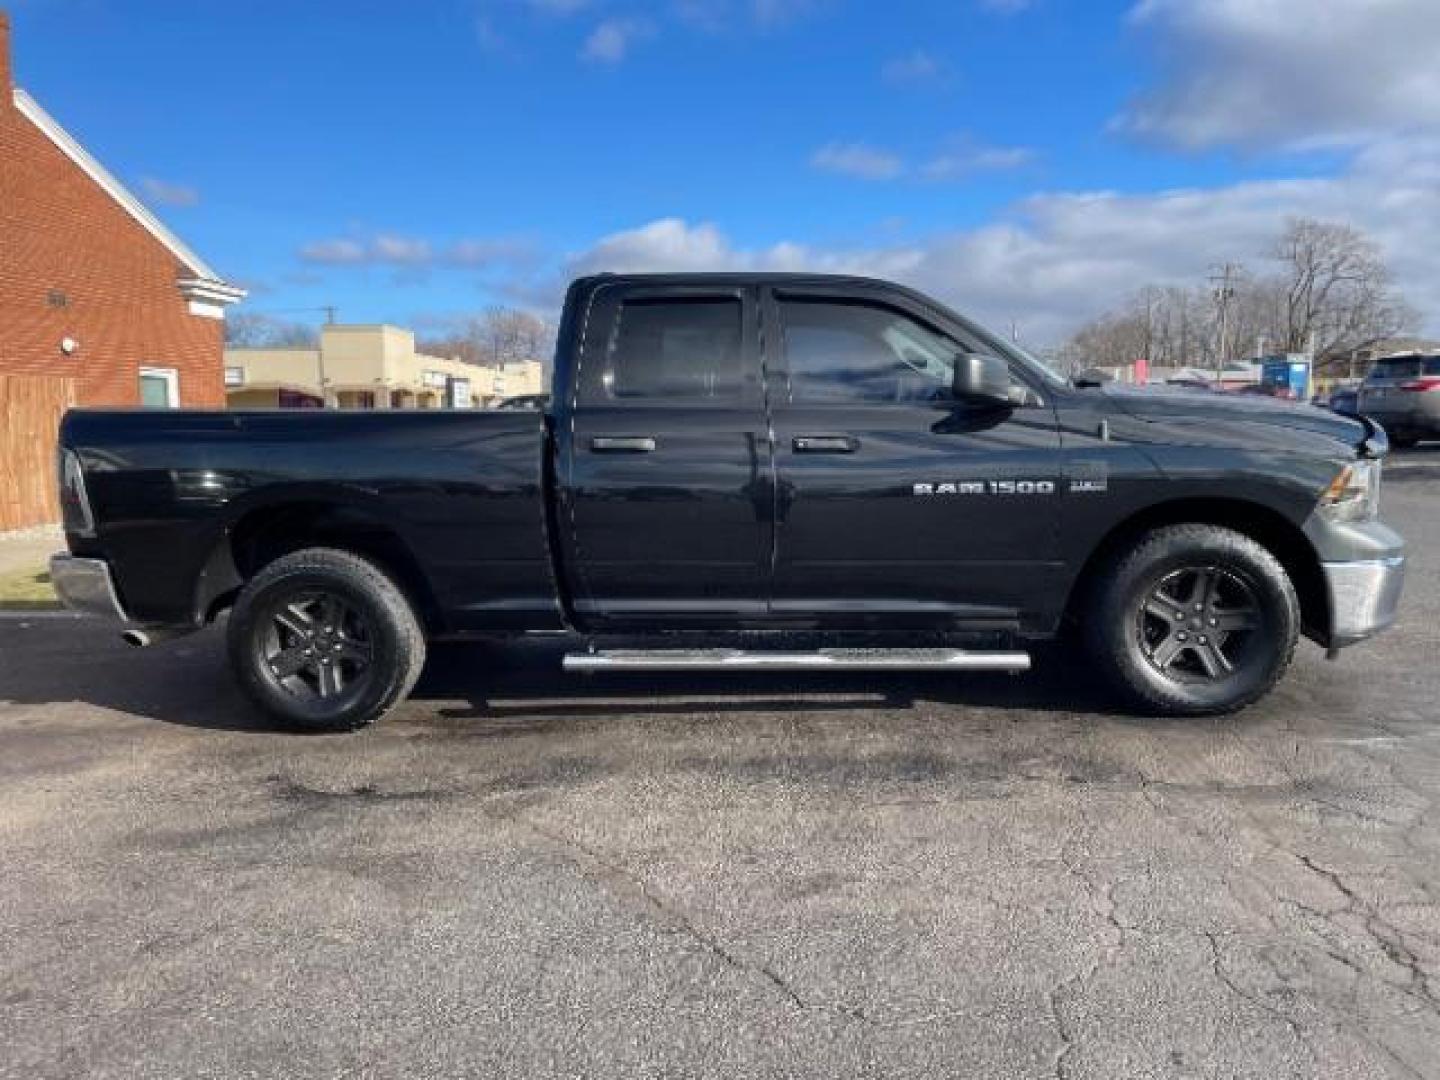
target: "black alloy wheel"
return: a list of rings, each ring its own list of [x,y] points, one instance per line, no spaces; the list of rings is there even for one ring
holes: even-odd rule
[[[365,615],[339,595],[316,590],[302,590],[292,597],[282,596],[273,601],[254,639],[262,669],[280,690],[304,702],[331,700],[335,705],[362,695],[373,676],[372,632]]]
[[[1183,681],[1219,681],[1230,677],[1253,657],[1256,638],[1265,623],[1256,592],[1239,574],[1227,569],[1209,565],[1177,569],[1165,575],[1144,597],[1137,614],[1136,629],[1140,646],[1149,661],[1162,675]]]

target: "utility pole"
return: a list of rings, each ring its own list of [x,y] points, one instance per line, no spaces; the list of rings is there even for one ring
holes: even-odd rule
[[[329,408],[329,398],[324,360],[323,335],[316,351],[319,383],[321,394],[321,409]],[[326,318],[326,325],[335,325],[337,308],[333,305],[323,305],[318,310],[324,311]]]
[[[1217,378],[1223,370],[1228,357],[1229,337],[1229,314],[1230,304],[1235,295],[1234,282],[1240,271],[1240,266],[1227,261],[1215,272],[1211,274],[1209,281],[1215,286],[1214,294],[1218,308],[1219,320],[1219,339],[1216,364]]]

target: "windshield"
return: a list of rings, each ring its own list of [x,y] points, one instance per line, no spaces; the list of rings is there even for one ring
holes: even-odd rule
[[[1017,354],[1044,377],[1053,384],[1062,386],[1069,385],[1069,380],[1052,366],[1021,345],[1016,341],[1005,342],[1006,347]]]

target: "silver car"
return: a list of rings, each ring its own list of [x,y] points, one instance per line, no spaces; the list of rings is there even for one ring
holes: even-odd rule
[[[1359,389],[1358,411],[1384,426],[1392,445],[1401,448],[1414,446],[1419,440],[1440,438],[1440,354],[1411,353],[1379,358]]]

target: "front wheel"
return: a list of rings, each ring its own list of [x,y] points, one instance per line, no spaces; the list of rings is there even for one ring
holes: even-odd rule
[[[1087,646],[1095,662],[1130,702],[1144,711],[1166,715],[1212,715],[1238,710],[1260,698],[1282,677],[1292,658],[1300,627],[1300,610],[1294,588],[1283,567],[1267,549],[1241,533],[1218,526],[1194,524],[1165,527],[1145,535],[1135,547],[1115,558],[1104,570],[1083,623]]]
[[[395,583],[374,563],[346,551],[314,547],[289,554],[265,566],[243,588],[228,622],[228,646],[231,666],[243,691],[260,707],[292,728],[313,731],[349,731],[373,723],[407,696],[424,666],[425,641],[413,608]]]

